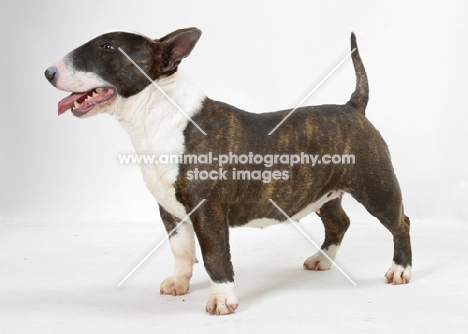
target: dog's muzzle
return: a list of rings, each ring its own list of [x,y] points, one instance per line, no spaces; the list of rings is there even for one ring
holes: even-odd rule
[[[56,66],[51,66],[44,72],[45,76],[50,83],[54,86],[56,86],[57,81],[58,77],[58,70]]]

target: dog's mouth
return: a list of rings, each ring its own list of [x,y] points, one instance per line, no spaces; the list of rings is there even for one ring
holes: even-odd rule
[[[58,115],[64,114],[67,110],[71,109],[74,116],[82,116],[86,114],[90,111],[97,106],[106,102],[113,98],[117,92],[114,88],[106,87],[102,87],[100,88],[96,88],[85,92],[73,93],[59,102],[58,105]]]

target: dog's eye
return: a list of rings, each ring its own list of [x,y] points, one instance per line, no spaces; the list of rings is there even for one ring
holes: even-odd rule
[[[100,45],[102,49],[107,50],[112,50],[115,48],[109,43],[105,43],[101,45]]]

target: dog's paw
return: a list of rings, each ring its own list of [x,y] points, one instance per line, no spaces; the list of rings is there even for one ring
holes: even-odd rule
[[[173,275],[173,276],[168,277],[161,283],[160,288],[160,293],[163,294],[176,296],[177,295],[182,295],[187,293],[189,289],[189,281],[190,279],[185,276],[181,275],[175,276],[177,275]]]
[[[411,276],[411,266],[408,266],[405,268],[402,266],[394,263],[385,275],[387,285],[388,284],[398,285],[401,284],[405,284],[409,283]]]
[[[326,256],[320,251],[306,260],[303,265],[304,269],[309,270],[328,270],[331,266],[336,257],[338,246],[333,245],[328,247],[328,249],[322,251],[328,255]]]
[[[234,283],[218,283],[212,282],[212,293],[210,298],[206,306],[206,312],[212,315],[226,315],[232,313],[238,308],[239,302],[235,293],[234,288]]]
[[[239,303],[237,299],[229,299],[228,295],[224,294],[219,294],[215,295],[212,295],[209,300],[206,307],[206,312],[212,315],[226,315],[234,312],[237,308]]]

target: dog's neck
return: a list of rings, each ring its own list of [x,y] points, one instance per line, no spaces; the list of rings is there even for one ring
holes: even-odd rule
[[[150,84],[141,92],[131,97],[119,101],[113,114],[130,136],[136,151],[140,154],[178,154],[183,151],[183,131],[190,121],[178,107],[184,111],[187,116],[191,117],[201,110],[202,104],[206,97],[202,90],[196,86],[186,74],[177,72],[171,76],[160,79],[155,82],[166,95],[170,97],[171,101],[154,85]],[[168,141],[173,144],[168,145]]]

